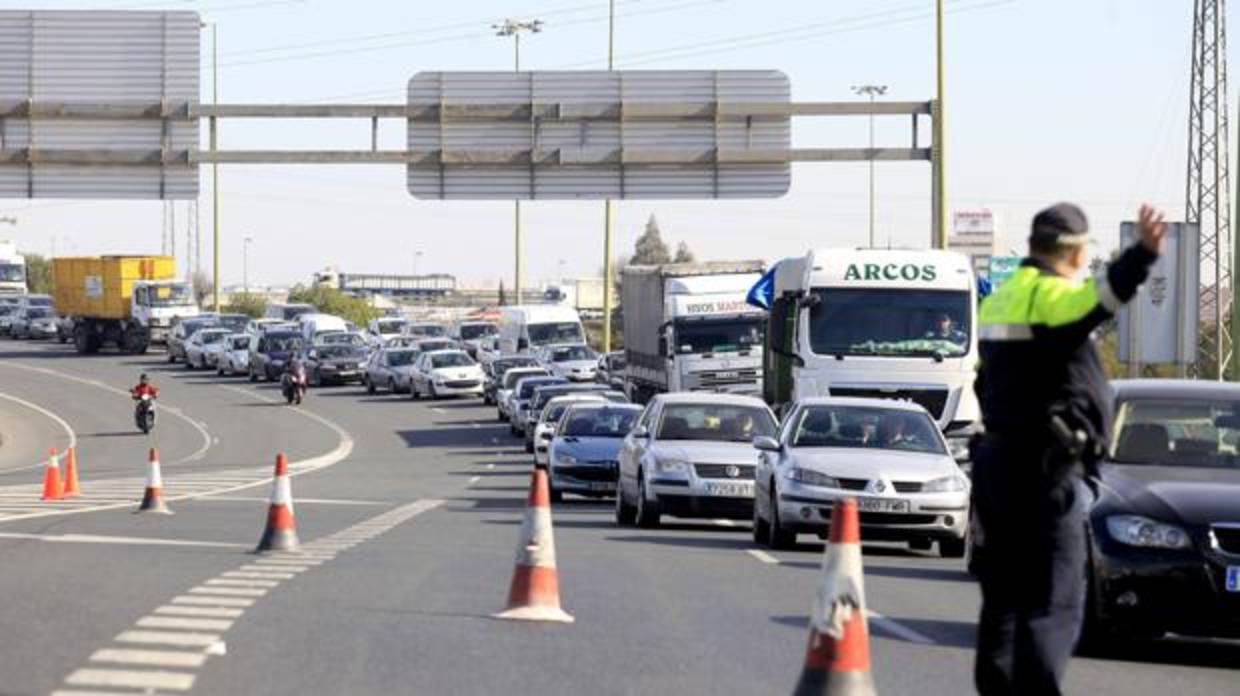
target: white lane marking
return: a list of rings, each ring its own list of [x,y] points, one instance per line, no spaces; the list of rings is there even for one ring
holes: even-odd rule
[[[241,596],[260,597],[267,594],[267,589],[255,588],[222,587],[212,586],[197,586],[190,589],[189,592],[195,594],[222,595]]]
[[[43,367],[38,367],[11,362],[0,362],[0,366],[29,371],[54,376],[61,379],[88,385],[128,398],[128,391],[112,387],[97,380],[89,379]],[[163,405],[159,410],[168,412],[187,423],[197,431],[201,437],[203,444],[193,453],[184,458],[162,463],[167,466],[171,466],[182,463],[196,461],[203,457],[212,445],[210,434],[193,419],[185,415],[181,408],[169,405]]]
[[[223,618],[239,618],[243,613],[243,609],[224,607],[208,607],[173,605],[165,605],[155,609],[155,614]]]
[[[108,544],[185,546],[198,547],[233,548],[250,548],[247,544],[136,537],[122,537],[82,534],[47,535],[43,534],[7,532],[0,532],[0,538],[8,538],[63,543]]]
[[[777,565],[781,563],[779,559],[766,552],[759,549],[746,549],[747,553],[759,561],[766,564],[772,564]]]
[[[298,497],[295,501],[298,506],[307,504],[359,506],[388,506],[392,504],[380,501],[358,500],[302,498]],[[191,498],[198,501],[231,502],[256,502],[269,503],[270,499],[266,497],[254,496],[250,497],[244,496],[228,496],[211,493],[206,493]]]
[[[204,647],[210,645],[219,640],[219,635],[195,633],[159,631],[125,631],[118,635],[115,640],[119,642],[132,643],[164,644],[182,646],[197,646]]]
[[[295,577],[295,573],[281,572],[258,572],[242,570],[224,572],[221,577],[228,578],[276,579],[291,579]]]
[[[205,663],[207,655],[197,652],[142,650],[118,649],[103,649],[95,652],[89,659],[93,662],[104,662],[164,667],[198,667]]]
[[[918,632],[884,616],[873,610],[867,610],[867,616],[870,623],[883,631],[893,635],[905,641],[925,645],[936,645],[936,641]]]
[[[316,559],[288,559],[272,558],[255,560],[253,565],[277,568],[281,568],[286,567],[301,570],[307,570],[311,567],[321,564],[323,561]]]
[[[77,435],[69,423],[52,411],[39,405],[16,396],[0,392],[0,397],[18,404],[36,412],[55,422],[67,434],[68,444],[62,449],[68,449],[77,445]],[[46,467],[46,460],[31,465],[12,468],[4,470],[0,473],[12,473]],[[64,456],[63,450],[57,457],[58,462],[62,460]]]
[[[716,526],[727,527],[735,527],[736,525],[735,521],[728,519],[721,519],[714,519],[713,522]]]
[[[66,683],[73,685],[113,687],[128,687],[152,690],[157,689],[184,691],[191,689],[196,676],[188,673],[159,671],[138,671],[95,669],[76,670],[66,678]]]
[[[268,580],[225,578],[221,577],[207,580],[205,584],[213,586],[259,587],[262,588],[273,588],[279,585],[279,581]]]
[[[489,470],[495,469],[495,464],[493,463],[488,463],[485,467]]]
[[[441,414],[445,414],[446,412],[443,408],[437,407],[431,407],[431,409],[430,410],[436,413]]]
[[[468,480],[468,484],[466,485],[472,485],[476,483],[481,480],[481,476],[473,476]]]
[[[146,616],[138,620],[135,625],[141,628],[196,630],[227,631],[233,624],[233,620],[221,619],[197,618],[188,618],[168,616]]]
[[[175,597],[170,602],[174,604],[219,606],[246,607],[251,607],[256,600],[244,598],[180,595]]]
[[[300,564],[292,564],[281,562],[273,562],[265,563],[257,560],[254,564],[243,566],[237,570],[245,571],[264,572],[284,572],[297,573],[306,571],[311,569],[312,565]]]

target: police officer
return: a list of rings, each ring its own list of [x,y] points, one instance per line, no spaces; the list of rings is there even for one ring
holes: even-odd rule
[[[1088,225],[1084,213],[1072,204],[1059,204],[1038,213],[1033,220],[1028,255],[1016,272],[981,305],[979,334],[981,363],[975,387],[982,409],[985,433],[973,446],[973,506],[982,553],[977,566],[982,592],[974,681],[980,694],[1059,694],[1063,673],[1077,641],[1084,613],[1086,556],[1085,513],[1091,495],[1081,483],[1083,471],[1091,472],[1111,431],[1109,383],[1090,333],[1134,295],[1163,248],[1166,229],[1162,214],[1145,205],[1140,209],[1137,242],[1122,252],[1100,277],[1083,283],[1074,279],[1087,264]],[[1065,441],[1064,432],[1077,436]]]

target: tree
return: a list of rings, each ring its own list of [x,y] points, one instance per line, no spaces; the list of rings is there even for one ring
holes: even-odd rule
[[[371,306],[366,300],[348,295],[338,289],[327,287],[309,287],[298,285],[291,290],[288,297],[288,302],[311,304],[320,312],[340,317],[364,328],[370,320],[379,316],[381,311]]]
[[[686,242],[682,241],[678,244],[675,256],[673,259],[673,263],[691,263],[695,262],[696,258]]]
[[[191,278],[191,282],[192,290],[195,301],[200,307],[204,305],[208,298],[212,297],[214,289],[214,284],[212,279],[205,271],[196,271]]]
[[[671,255],[667,246],[663,239],[655,216],[652,214],[647,223],[644,233],[636,239],[634,253],[627,263],[638,265],[652,265],[665,264],[671,262]]]
[[[228,304],[223,309],[226,313],[245,314],[255,319],[264,316],[268,303],[267,299],[262,295],[250,293],[235,293],[230,296]]]
[[[53,290],[52,264],[51,260],[39,254],[24,253],[28,292],[35,294],[51,294]]]

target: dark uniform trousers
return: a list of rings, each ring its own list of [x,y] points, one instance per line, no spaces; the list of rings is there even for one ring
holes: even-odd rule
[[[1007,439],[1000,435],[986,435],[975,449],[973,460],[973,506],[982,531],[984,548],[978,565],[983,601],[978,631],[975,683],[982,696],[1017,694],[1059,695],[1059,685],[1078,638],[1084,610],[1086,561],[1085,515],[1088,492],[1074,473],[1054,480],[1042,473],[1045,445],[1025,438]]]

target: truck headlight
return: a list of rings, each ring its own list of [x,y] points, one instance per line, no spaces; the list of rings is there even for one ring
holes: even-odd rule
[[[667,474],[672,474],[687,475],[689,468],[689,464],[687,461],[672,459],[660,459],[656,461],[656,468],[660,473]]]
[[[922,491],[934,493],[943,492],[960,492],[968,489],[968,481],[964,476],[956,474],[931,480],[923,484]]]
[[[832,488],[840,488],[839,481],[835,478],[825,474],[812,470],[797,467],[793,467],[784,474],[785,478],[805,485]]]
[[[1106,518],[1106,527],[1109,534],[1114,540],[1126,545],[1138,547],[1166,549],[1188,549],[1191,545],[1191,541],[1187,533],[1180,527],[1136,515],[1114,515]]]

